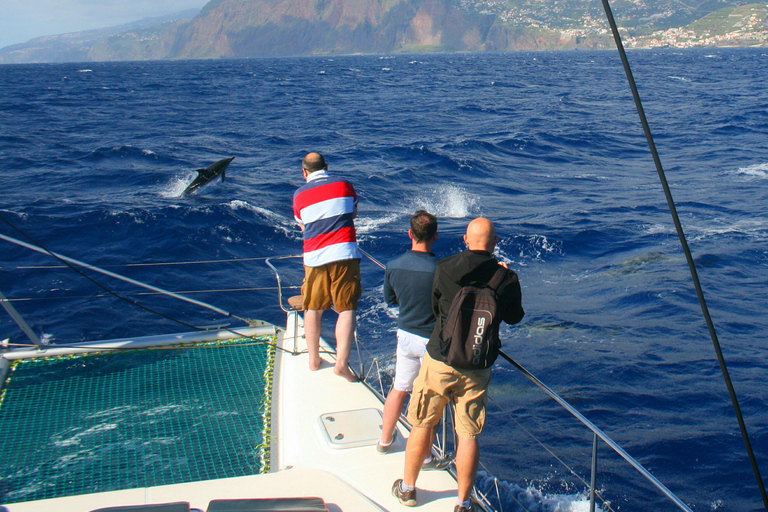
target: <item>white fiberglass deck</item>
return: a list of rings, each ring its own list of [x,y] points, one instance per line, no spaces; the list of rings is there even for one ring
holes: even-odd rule
[[[279,405],[273,416],[277,421],[277,456],[272,458],[273,470],[292,466],[297,469],[315,469],[332,475],[348,486],[349,491],[366,497],[370,503],[369,508],[350,507],[333,497],[327,497],[326,502],[337,505],[339,510],[414,510],[399,504],[391,494],[391,486],[395,479],[402,478],[407,430],[399,425],[400,435],[392,452],[382,455],[375,450],[380,430],[378,421],[373,424],[373,430],[368,430],[371,408],[380,413],[383,404],[362,384],[349,382],[333,373],[331,356],[322,354],[326,362],[317,373],[308,371],[308,358],[306,354],[295,356],[282,352],[277,356],[276,371],[280,380],[276,401]],[[447,471],[421,472],[418,483],[418,511],[453,511],[456,497],[456,482]],[[359,411],[362,427],[356,432],[345,433],[345,438],[331,441],[325,432],[335,427],[322,428],[319,418],[330,414],[338,421],[343,421],[343,415],[333,414],[346,411]],[[293,321],[289,320],[284,342],[290,351],[293,347]],[[306,349],[299,327],[298,350]],[[343,447],[347,438],[349,447]],[[365,444],[364,438],[372,439]]]

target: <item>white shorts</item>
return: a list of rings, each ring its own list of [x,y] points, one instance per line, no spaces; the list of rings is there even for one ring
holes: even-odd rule
[[[429,339],[428,338],[417,335],[398,329],[397,334],[398,341],[394,384],[393,386],[395,390],[406,392],[412,391],[413,383],[419,372]]]

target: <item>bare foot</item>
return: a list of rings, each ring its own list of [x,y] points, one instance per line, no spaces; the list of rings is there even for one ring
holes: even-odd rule
[[[350,382],[359,382],[360,379],[347,367],[345,366],[340,369],[338,367],[334,367],[334,373],[339,376],[343,377]]]
[[[318,362],[314,362],[310,359],[309,363],[309,367],[310,371],[316,371],[320,369],[323,363],[324,362],[322,358],[318,358],[317,361]]]

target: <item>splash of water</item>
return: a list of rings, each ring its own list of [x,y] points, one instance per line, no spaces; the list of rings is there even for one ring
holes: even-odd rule
[[[160,191],[160,196],[164,198],[179,198],[189,184],[194,178],[193,173],[186,173],[184,174],[175,176],[170,182],[163,185]]]
[[[419,197],[411,202],[411,210],[424,209],[435,215],[439,218],[465,218],[477,212],[477,207],[478,201],[476,197],[468,192],[464,188],[451,184],[439,186],[426,196]]]

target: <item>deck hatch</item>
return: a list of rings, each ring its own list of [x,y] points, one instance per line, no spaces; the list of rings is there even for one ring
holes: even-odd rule
[[[324,414],[319,417],[320,429],[327,443],[333,448],[338,449],[374,445],[379,440],[381,431],[382,415],[380,410],[375,408],[352,410]]]

